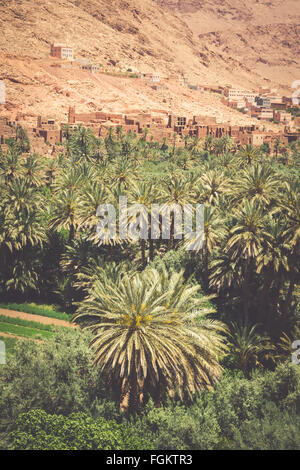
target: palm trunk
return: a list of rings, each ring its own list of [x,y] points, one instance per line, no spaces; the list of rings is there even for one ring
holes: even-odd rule
[[[287,295],[285,301],[283,309],[283,314],[286,318],[288,316],[289,310],[292,302],[292,298],[295,284],[295,281],[293,277],[290,281]]]
[[[74,240],[75,230],[74,225],[72,222],[70,226],[69,238],[69,242],[72,242]]]
[[[260,308],[259,308],[261,315],[263,315],[265,319],[268,318],[269,305],[268,298],[269,300],[269,295],[270,287],[272,282],[272,278],[270,275],[270,273],[266,272],[264,283],[261,291],[259,303]]]
[[[243,291],[243,303],[245,319],[248,315],[249,305],[249,276],[250,278],[249,260],[247,260],[246,263],[246,267],[244,276]]]
[[[150,261],[153,261],[154,257],[154,244],[152,238],[150,238],[149,241],[149,257]]]
[[[149,248],[149,257],[150,261],[153,261],[154,257],[154,245],[151,232],[151,213],[149,213],[148,218],[148,230]]]
[[[145,252],[146,248],[146,243],[144,239],[141,239],[141,249],[142,265],[144,269],[146,266],[146,256]]]
[[[171,220],[170,237],[168,247],[169,250],[173,249],[174,245],[174,230],[175,220],[174,213],[172,210],[171,215]]]
[[[205,240],[204,249],[204,253],[203,251],[204,257],[204,287],[207,292],[209,284],[208,269],[209,254],[208,252],[207,243]]]

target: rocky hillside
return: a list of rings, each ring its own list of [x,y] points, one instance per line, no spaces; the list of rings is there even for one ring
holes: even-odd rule
[[[222,61],[226,70],[230,67],[234,70],[233,77],[234,82],[240,78],[241,84],[247,83],[247,78],[254,81],[266,79],[277,86],[282,85],[287,89],[291,85],[292,81],[300,77],[299,57],[300,43],[300,0],[156,0],[158,4],[167,10],[174,13],[187,24],[199,41],[199,47],[205,48],[211,53],[216,55],[211,67]],[[243,67],[248,69],[250,76],[244,78]]]
[[[85,72],[77,72],[50,67],[49,60],[50,43],[55,42],[69,43],[74,49],[76,58],[89,58],[100,65],[102,71],[116,74],[127,70],[136,71],[157,71],[166,76],[174,73],[178,75],[187,74],[191,82],[215,85],[228,83],[246,88],[256,88],[260,85],[273,85],[287,94],[292,81],[300,78],[298,57],[299,45],[299,0],[252,0],[250,7],[247,0],[109,0],[0,0],[0,77],[7,85],[7,104],[0,112],[50,113],[54,116],[65,115],[68,106],[74,104],[80,109],[116,109],[129,107],[170,109],[201,114],[226,115],[218,99],[210,96],[197,96],[187,89],[170,86],[157,93],[137,80],[103,74],[94,76]],[[236,116],[242,119],[235,111],[230,111],[226,119]]]

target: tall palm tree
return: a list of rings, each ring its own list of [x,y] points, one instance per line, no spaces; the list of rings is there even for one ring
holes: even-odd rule
[[[17,218],[17,214],[22,213],[28,214],[31,210],[40,209],[42,205],[42,197],[40,192],[33,186],[29,186],[27,181],[25,179],[17,178],[10,182],[5,189],[2,194],[3,199],[2,200],[3,207],[5,208],[6,213],[14,213]]]
[[[205,138],[204,145],[204,149],[211,153],[214,147],[214,139],[213,135],[207,135]]]
[[[5,184],[7,184],[12,181],[19,176],[21,176],[21,168],[19,154],[18,152],[12,149],[8,149],[7,153],[1,158],[0,167],[0,175],[4,180]]]
[[[278,153],[282,146],[281,142],[279,138],[276,138],[274,142],[274,148],[275,154],[275,158],[278,159]]]
[[[80,221],[80,226],[90,234],[93,240],[96,236],[96,227],[99,220],[96,214],[98,207],[102,204],[106,204],[108,199],[107,191],[103,185],[97,181],[91,180],[85,184],[82,188],[80,192],[79,199],[80,202],[78,206],[78,218]]]
[[[41,165],[40,157],[36,154],[34,154],[27,157],[24,163],[22,163],[22,174],[26,182],[30,185],[34,186],[39,187],[42,185],[42,181],[44,170],[42,163]]]
[[[181,175],[173,174],[163,182],[160,193],[159,199],[162,203],[162,214],[168,217],[171,216],[170,228],[169,249],[174,249],[174,239],[177,234],[175,234],[175,230],[182,230],[182,223],[180,227],[175,226],[176,216],[181,217],[184,209],[188,210],[190,205],[192,209],[192,204],[196,202],[194,188],[190,181]]]
[[[157,187],[153,184],[144,181],[135,183],[126,191],[128,198],[128,202],[132,204],[140,204],[144,206],[139,213],[139,217],[141,225],[148,227],[147,232],[147,236],[149,243],[149,257],[151,262],[154,257],[154,245],[152,236],[151,231],[151,205],[157,203],[159,197],[159,193]],[[146,240],[143,238],[141,238],[141,244],[142,266],[145,267],[147,262],[146,257]],[[129,219],[129,223],[131,222]]]
[[[198,182],[199,190],[199,195],[198,197],[200,202],[205,203],[205,202],[212,205],[216,205],[220,201],[220,197],[228,193],[230,187],[229,184],[229,179],[225,177],[223,173],[214,170],[210,170],[205,173],[200,177]]]
[[[280,185],[280,181],[272,168],[268,165],[255,164],[242,171],[238,178],[236,178],[231,191],[232,197],[232,202],[235,204],[240,202],[244,199],[255,201],[257,201],[261,204],[266,207],[270,205],[271,201],[275,198],[278,193],[278,189]]]
[[[233,259],[238,259],[241,261],[243,270],[243,292],[244,312],[246,318],[249,306],[249,287],[251,270],[256,264],[259,253],[264,239],[267,235],[265,227],[265,214],[257,201],[245,201],[243,205],[238,208],[235,212],[235,221],[233,226],[230,231],[230,236],[226,245],[226,250]]]
[[[239,152],[238,155],[241,164],[245,164],[250,165],[255,161],[261,156],[261,150],[251,144],[246,144],[246,146],[242,147]]]
[[[209,284],[209,257],[215,248],[215,247],[220,246],[226,236],[226,229],[224,223],[224,218],[221,217],[219,211],[216,207],[205,205],[204,208],[204,228],[203,233],[199,232],[191,239],[186,240],[185,245],[187,249],[192,249],[198,252],[201,247],[201,243],[203,238],[203,252],[204,274],[204,286],[207,291]]]
[[[289,268],[290,266],[289,275],[289,284],[284,309],[284,314],[287,315],[291,304],[295,286],[299,279],[300,251],[300,196],[298,179],[285,183],[283,196],[278,205],[284,212],[286,219],[286,227],[284,234],[289,244]]]
[[[138,409],[143,402],[146,394],[152,395],[158,405],[165,395],[173,396],[178,393],[181,398],[185,395],[191,397],[200,390],[211,387],[220,376],[221,368],[218,361],[225,348],[221,334],[225,331],[224,325],[207,317],[212,310],[204,307],[207,298],[198,299],[195,295],[199,286],[190,287],[184,283],[183,272],[174,274],[170,277],[165,273],[160,273],[154,269],[149,269],[141,273],[126,274],[116,283],[106,284],[96,281],[93,289],[79,308],[74,318],[75,323],[89,320],[92,324],[88,327],[94,334],[91,345],[94,355],[94,360],[101,373],[105,374],[113,390],[117,390],[121,411]]]
[[[51,209],[50,220],[50,228],[59,230],[63,228],[69,231],[69,241],[72,241],[74,239],[75,233],[80,223],[79,214],[79,210],[80,200],[78,194],[73,190],[62,190],[57,196],[53,202]]]
[[[132,179],[137,177],[137,173],[135,164],[127,157],[120,157],[113,162],[111,169],[108,176],[111,182],[119,188],[122,189],[127,189],[131,183]]]
[[[258,325],[251,325],[247,322],[233,323],[231,324],[230,339],[230,346],[231,352],[236,362],[237,367],[241,369],[246,377],[249,377],[251,369],[258,366],[262,366],[265,361],[272,360],[273,362],[273,356],[274,346],[272,345],[268,336],[263,336],[258,333]]]
[[[271,305],[270,296],[270,290],[273,283],[275,292],[274,301],[274,306],[277,311],[280,290],[289,271],[289,245],[285,233],[285,221],[282,217],[281,219],[269,217],[266,223],[266,235],[263,240],[262,244],[257,257],[257,273],[263,276],[263,281],[259,300],[261,314],[263,314],[267,320]]]

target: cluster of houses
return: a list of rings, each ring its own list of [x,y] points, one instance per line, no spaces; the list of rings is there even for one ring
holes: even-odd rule
[[[257,92],[252,92],[240,89],[236,89],[231,87],[224,87],[224,96],[222,99],[223,104],[235,109],[237,109],[252,117],[262,120],[271,120],[288,126],[292,126],[292,114],[287,110],[293,106],[292,99],[278,95],[277,90],[260,87]]]
[[[82,58],[75,59],[74,54],[73,48],[67,44],[53,43],[50,47],[50,57],[54,58],[59,60],[54,61],[51,65],[53,67],[68,68],[85,70],[93,73],[98,72],[100,68],[98,64],[93,63],[90,59]]]
[[[147,73],[139,73],[138,77],[143,80],[155,90],[162,90],[166,88],[166,83],[174,81],[178,84],[184,86],[202,93],[206,91],[220,94],[222,103],[231,108],[239,110],[248,116],[256,118],[260,120],[271,120],[282,124],[286,126],[293,126],[292,115],[287,110],[293,106],[291,98],[279,96],[276,90],[262,87],[255,91],[249,91],[228,86],[224,87],[220,86],[214,86],[202,85],[190,83],[188,76],[182,74],[182,76],[172,76],[162,78],[158,72],[149,72]],[[64,44],[51,44],[50,56],[60,60],[53,63],[52,66],[56,67],[75,68],[88,71],[92,73],[99,72],[99,66],[86,58],[74,59],[74,52],[71,46]]]
[[[286,127],[284,131],[276,132],[263,130],[257,125],[239,126],[235,125],[218,123],[215,117],[199,116],[190,117],[174,115],[164,110],[154,110],[150,113],[142,112],[138,109],[126,110],[126,113],[110,113],[99,111],[87,113],[76,113],[75,107],[69,107],[67,122],[60,122],[40,116],[36,118],[32,117],[28,120],[25,116],[18,116],[14,122],[10,121],[6,118],[0,118],[0,143],[4,144],[6,139],[15,136],[15,130],[18,125],[22,125],[27,131],[34,150],[41,153],[55,153],[55,145],[63,143],[66,126],[70,129],[75,128],[80,124],[91,129],[95,137],[105,138],[110,129],[122,128],[125,133],[132,131],[139,135],[144,135],[149,139],[151,135],[155,141],[165,139],[173,143],[175,133],[177,136],[177,145],[184,145],[184,136],[201,138],[211,135],[217,139],[226,135],[233,139],[237,147],[249,144],[257,146],[268,143],[272,151],[275,142],[278,138],[284,146],[300,138],[300,134]],[[298,125],[300,125],[300,118],[294,118],[299,120]]]
[[[132,131],[137,134],[150,134],[154,140],[166,139],[173,142],[176,133],[178,145],[184,145],[184,137],[188,136],[202,138],[209,135],[217,138],[227,135],[233,139],[237,147],[249,144],[259,146],[267,142],[272,149],[276,140],[280,139],[283,145],[299,138],[300,117],[295,117],[293,121],[289,108],[293,106],[291,98],[282,97],[277,94],[276,90],[264,88],[260,88],[257,92],[244,90],[231,87],[211,86],[191,84],[186,76],[171,76],[163,80],[158,72],[139,73],[139,78],[144,80],[154,89],[166,86],[167,82],[175,81],[179,84],[201,92],[207,91],[220,94],[222,103],[230,107],[242,111],[250,116],[263,120],[271,119],[284,125],[284,129],[277,132],[264,131],[262,126],[256,125],[248,125],[240,126],[227,123],[218,123],[215,117],[199,116],[180,116],[172,114],[166,110],[154,109],[149,112],[142,112],[138,109],[125,111],[121,113],[109,113],[100,111],[87,113],[76,113],[75,107],[69,107],[67,123],[60,123],[55,120],[41,117],[18,115],[13,122],[5,117],[0,117],[0,145],[4,144],[6,139],[15,136],[15,130],[18,125],[22,125],[27,131],[34,151],[41,153],[54,153],[56,144],[61,144],[64,138],[66,125],[74,128],[81,124],[91,129],[96,137],[105,137],[111,128],[122,127],[124,132]],[[99,70],[99,66],[86,59],[74,59],[74,52],[72,47],[67,44],[51,44],[50,55],[54,60],[53,66],[76,67],[94,73]]]

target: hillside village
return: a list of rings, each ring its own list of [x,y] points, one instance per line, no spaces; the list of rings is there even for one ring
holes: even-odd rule
[[[67,122],[60,121],[50,116],[37,116],[18,113],[6,117],[4,109],[5,103],[0,106],[0,143],[4,144],[6,138],[14,138],[16,127],[21,126],[27,130],[34,150],[40,152],[55,153],[55,146],[63,143],[65,125],[75,127],[81,124],[91,129],[96,137],[105,137],[110,129],[121,126],[125,132],[131,131],[140,134],[145,133],[145,128],[151,137],[156,140],[166,139],[172,142],[176,134],[178,147],[184,145],[184,136],[200,138],[210,135],[219,138],[225,135],[231,137],[238,148],[249,143],[258,147],[267,142],[272,150],[277,139],[284,145],[299,139],[300,117],[299,104],[294,104],[292,98],[279,95],[276,89],[261,87],[257,90],[244,90],[228,86],[209,86],[196,83],[191,83],[187,75],[178,75],[162,76],[157,72],[139,72],[134,74],[128,69],[127,74],[142,82],[144,86],[163,93],[171,82],[181,88],[191,89],[196,95],[208,93],[220,96],[220,102],[228,108],[240,111],[241,115],[252,118],[252,122],[239,124],[231,122],[230,118],[223,113],[223,120],[220,116],[176,114],[172,109],[151,109],[146,111],[142,109],[121,109],[117,112],[108,112],[104,110],[91,112],[76,112],[75,106],[69,106]],[[75,75],[78,69],[102,78],[99,65],[85,58],[76,58],[72,46],[60,43],[53,43],[50,48],[48,62],[49,67],[73,70]],[[267,126],[271,122],[278,125]]]

